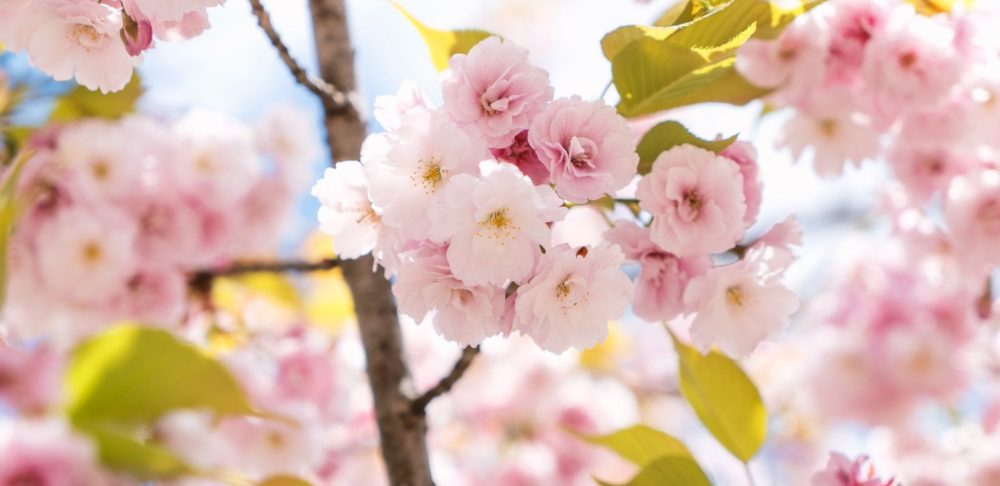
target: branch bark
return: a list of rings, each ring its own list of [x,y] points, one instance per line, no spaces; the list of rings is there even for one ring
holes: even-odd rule
[[[296,81],[313,93],[320,99],[327,112],[345,110],[350,107],[355,108],[352,98],[352,92],[339,91],[332,85],[321,78],[310,76],[291,54],[288,48],[272,25],[270,16],[260,0],[250,0],[252,12],[257,19],[259,25]]]
[[[414,413],[420,414],[424,414],[428,405],[436,398],[450,391],[454,385],[458,382],[471,365],[473,361],[480,351],[478,346],[472,347],[470,346],[463,349],[462,353],[450,372],[445,376],[434,386],[416,398],[412,400],[411,408]]]
[[[366,354],[368,375],[374,398],[382,452],[391,484],[395,486],[427,486],[433,484],[425,439],[427,427],[424,414],[413,413],[410,397],[413,393],[395,306],[388,281],[379,273],[373,272],[373,261],[371,255],[354,260],[344,261],[341,266],[346,281],[351,290],[356,310],[362,343]],[[318,59],[322,78],[342,92],[353,92],[355,88],[354,53],[351,46],[344,0],[310,0]],[[326,110],[325,122],[329,146],[334,162],[359,158],[361,145],[366,131],[364,121],[355,106],[345,110]]]

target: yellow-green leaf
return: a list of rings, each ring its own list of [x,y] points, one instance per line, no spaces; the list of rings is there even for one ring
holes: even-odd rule
[[[680,388],[683,395],[692,407],[701,421],[717,440],[736,457],[745,462],[750,460],[759,450],[765,441],[767,433],[767,414],[759,392],[754,384],[736,362],[715,350],[703,356],[694,348],[673,337],[674,343],[679,359]]]
[[[639,174],[646,174],[650,172],[652,164],[661,153],[679,145],[688,144],[718,153],[736,141],[736,135],[724,139],[711,141],[702,139],[696,136],[680,123],[676,121],[666,121],[658,124],[649,130],[642,138],[636,148],[640,158],[638,169]]]
[[[580,435],[583,439],[591,443],[612,450],[625,459],[641,467],[651,463],[665,456],[676,456],[692,458],[691,454],[687,447],[677,439],[665,433],[644,425],[635,425],[606,435],[598,436],[590,436]]]
[[[427,45],[433,64],[438,71],[442,71],[448,67],[449,60],[453,55],[466,53],[479,42],[493,35],[489,32],[480,30],[441,30],[429,27],[421,22],[397,3],[393,2],[394,7],[401,12],[419,32]]]
[[[79,425],[110,424],[124,428],[148,424],[169,412],[181,409],[199,409],[213,412],[219,415],[254,413],[252,408],[235,378],[223,365],[194,346],[180,340],[167,331],[134,325],[122,325],[83,343],[73,353],[66,377],[67,393],[67,412],[73,423]]]
[[[309,482],[303,479],[294,476],[284,475],[270,477],[259,483],[258,486],[312,486]]]
[[[679,26],[658,26],[628,25],[617,28],[610,32],[603,37],[601,43],[603,53],[606,59],[613,61],[616,56],[633,42],[643,38],[649,38],[655,40],[664,40],[678,30]]]
[[[710,481],[701,468],[692,458],[679,456],[667,456],[656,460],[643,467],[632,480],[620,486],[711,486]],[[615,486],[610,483],[598,481],[603,486]]]
[[[82,430],[92,436],[98,447],[98,455],[101,463],[112,469],[127,473],[140,480],[153,480],[173,478],[197,473],[194,469],[189,466],[173,453],[161,446],[154,444],[141,442],[126,435],[97,427]]]
[[[136,101],[142,94],[143,90],[138,74],[134,74],[128,84],[120,91],[104,94],[98,91],[92,91],[82,86],[78,86],[62,96],[57,100],[50,116],[51,120],[64,122],[86,117],[94,117],[114,119],[120,118],[134,111]]]
[[[7,254],[9,239],[20,209],[16,194],[17,183],[21,172],[25,164],[31,157],[33,153],[29,151],[22,151],[11,163],[5,171],[3,177],[0,181],[0,307],[5,302],[7,277]]]
[[[686,76],[706,66],[707,62],[702,56],[690,49],[650,38],[642,38],[633,42],[614,58],[612,65],[613,80],[621,98],[617,108],[619,113],[627,117],[657,111],[657,100],[663,98],[664,93]]]

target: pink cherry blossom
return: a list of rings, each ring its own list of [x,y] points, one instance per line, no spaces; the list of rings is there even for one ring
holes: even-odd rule
[[[827,82],[847,84],[855,81],[864,61],[866,48],[873,37],[881,35],[889,11],[885,2],[866,0],[839,0],[829,4],[830,9],[827,17],[830,38],[826,59]]]
[[[40,485],[85,486],[97,484],[107,484],[108,478],[104,478],[98,469],[94,447],[89,441],[77,436],[70,431],[68,425],[55,419],[50,419],[43,421],[6,421],[0,424],[0,476],[0,485]]]
[[[121,31],[121,37],[127,51],[132,56],[137,56],[149,49],[153,46],[153,23],[141,13],[135,5],[134,0],[123,0],[123,27]]]
[[[939,19],[932,19],[915,13],[911,7],[901,7],[893,10],[886,22],[884,33],[872,38],[866,50],[862,73],[866,86],[874,94],[877,111],[883,114],[891,114],[934,104],[948,95],[962,77],[962,62],[954,44],[954,30]]]
[[[997,251],[997,242],[1000,237],[1000,172],[993,170],[975,171],[953,179],[947,191],[947,195],[944,205],[945,220],[958,251],[959,258],[968,264],[970,269],[981,271],[986,267],[1000,263],[1000,255]]]
[[[149,325],[176,326],[182,321],[187,295],[187,281],[183,273],[174,268],[161,268],[151,265],[136,272],[129,277],[115,303],[114,313],[120,318],[129,318]]]
[[[381,210],[385,224],[398,228],[407,238],[424,240],[432,223],[429,219],[428,209],[441,195],[451,179],[460,174],[478,174],[478,163],[489,157],[484,143],[460,129],[440,112],[427,111],[411,114],[400,129],[384,137],[386,147],[377,147],[378,137],[371,137],[362,150],[362,159],[370,185],[370,196],[375,206]]]
[[[143,169],[143,159],[139,144],[128,143],[128,133],[112,123],[98,120],[88,120],[67,128],[60,133],[58,141],[58,148],[55,155],[59,162],[77,174],[76,181],[83,195],[91,200],[104,198],[121,199],[135,192]]]
[[[222,113],[203,110],[197,110],[188,114],[174,124],[173,129],[176,136],[177,150],[169,164],[165,164],[163,170],[169,174],[169,179],[189,196],[210,209],[226,209],[249,193],[262,171],[262,163],[256,150],[252,131],[244,124]]]
[[[842,174],[846,163],[851,162],[858,166],[863,161],[877,156],[879,148],[879,133],[868,123],[862,121],[852,113],[836,112],[828,112],[821,114],[796,113],[787,123],[776,144],[789,148],[794,159],[801,159],[807,151],[812,152],[813,167],[817,174],[824,176],[833,176]]]
[[[897,178],[918,201],[926,201],[937,193],[942,192],[947,188],[951,179],[965,172],[971,164],[967,158],[947,145],[929,144],[921,143],[914,139],[908,141],[900,139],[890,150],[886,155],[887,160],[891,165]]]
[[[59,397],[62,386],[63,366],[63,358],[58,352],[46,346],[40,346],[30,349],[0,344],[0,400],[23,414],[30,415],[43,413],[53,406]]]
[[[790,316],[799,307],[797,295],[783,286],[778,280],[782,268],[771,268],[767,263],[765,251],[761,248],[750,251],[742,261],[733,264],[716,267],[704,275],[690,281],[684,295],[685,304],[697,309],[697,314],[691,325],[691,337],[695,345],[703,352],[707,352],[714,345],[729,356],[738,357],[750,354],[761,341],[783,329],[788,325]]]
[[[34,10],[28,8],[35,0],[7,0],[0,3],[0,42],[4,43],[9,50],[21,50],[26,49],[30,41],[31,35],[37,26],[38,16]]]
[[[540,248],[550,245],[551,233],[547,223],[561,219],[566,211],[553,191],[547,186],[535,186],[511,164],[494,164],[485,176],[478,178],[465,174],[456,175],[445,189],[444,197],[431,209],[431,238],[438,242],[448,241],[447,259],[456,278],[468,285],[505,285],[508,280],[520,282],[529,277],[541,253]]]
[[[275,164],[278,173],[289,189],[299,190],[307,187],[314,176],[313,163],[321,156],[321,149],[317,142],[318,136],[315,126],[315,121],[306,113],[292,105],[280,105],[267,111],[255,126],[255,137],[259,150],[270,157]]]
[[[375,247],[381,228],[381,217],[374,209],[368,197],[368,184],[361,164],[356,161],[341,161],[333,168],[327,168],[324,177],[320,179],[312,189],[312,195],[320,200],[321,206],[318,215],[321,231],[334,237],[338,255],[344,258],[357,258],[369,252]]]
[[[516,135],[530,126],[532,118],[552,99],[553,91],[546,71],[527,63],[528,51],[498,37],[491,37],[478,43],[468,53],[453,56],[449,63],[450,75],[441,83],[445,110],[454,121],[463,126],[473,126],[481,133],[489,148],[502,148],[510,145]]]
[[[411,114],[429,111],[430,106],[423,92],[411,80],[403,80],[396,95],[384,95],[375,97],[373,115],[386,131],[395,131],[400,129]]]
[[[738,140],[718,154],[735,162],[739,167],[743,180],[743,192],[747,209],[743,219],[748,227],[755,222],[759,211],[762,198],[762,183],[760,179],[756,151],[752,145]]]
[[[635,282],[635,296],[633,308],[636,315],[647,321],[661,321],[670,319],[690,309],[684,306],[683,295],[688,282],[693,278],[705,274],[712,266],[712,260],[707,254],[681,258],[660,249],[650,239],[650,230],[627,220],[618,220],[612,229],[605,234],[606,240],[620,246],[624,252],[626,259],[639,262],[641,266],[639,274]]]
[[[275,383],[275,393],[283,400],[301,400],[323,407],[332,399],[335,391],[335,375],[330,358],[328,354],[299,347],[283,356],[278,361],[278,368]]]
[[[885,481],[875,477],[874,468],[868,464],[866,468],[867,456],[862,455],[853,460],[838,452],[831,452],[825,469],[814,474],[811,479],[810,486],[892,486],[897,483],[892,479]]]
[[[608,321],[622,317],[633,295],[633,284],[620,268],[625,256],[616,246],[603,243],[594,247],[577,249],[564,244],[550,249],[543,257],[536,272],[529,281],[517,290],[514,328],[522,334],[529,336],[543,349],[559,354],[571,347],[579,349],[589,348],[601,342],[608,336]]]
[[[463,345],[478,345],[484,338],[501,333],[500,320],[505,308],[504,289],[488,285],[466,285],[452,274],[446,255],[446,247],[430,246],[414,252],[411,261],[407,261],[398,268],[397,278],[393,288],[401,312],[420,322],[430,314],[435,329],[445,338]]]
[[[546,167],[539,159],[537,154],[528,141],[528,130],[524,130],[517,135],[509,146],[498,149],[491,149],[493,156],[499,161],[515,165],[522,173],[530,178],[535,185],[544,185],[548,183],[550,179],[550,175],[549,171]]]
[[[81,2],[73,0],[53,0],[49,2],[35,2],[29,8],[36,10],[26,15],[35,15],[36,23],[26,48],[31,63],[57,80],[67,80],[75,78],[78,83],[90,89],[105,92],[121,90],[132,76],[133,61],[121,39],[122,17],[119,10],[100,2]]]
[[[654,162],[651,172],[640,180],[636,193],[642,208],[654,215],[650,237],[660,248],[681,257],[729,250],[743,234],[746,206],[739,166],[731,160],[717,155],[710,151],[689,145],[680,145],[660,154]]]
[[[785,29],[777,39],[772,41],[756,39],[750,39],[739,48],[735,63],[736,70],[749,81],[755,85],[768,88],[783,87],[783,92],[794,99],[802,96],[823,80],[825,73],[825,53],[828,43],[826,29],[822,28],[817,17],[804,16],[799,18]]]
[[[636,154],[632,136],[623,118],[601,101],[588,102],[576,96],[568,99],[559,99],[549,104],[533,121],[527,138],[538,158],[550,173],[557,192],[562,197],[572,202],[583,203],[621,189],[635,177],[639,158]]]
[[[111,209],[88,209],[81,206],[62,211],[40,228],[36,241],[38,245],[38,266],[42,279],[46,285],[63,298],[80,303],[94,303],[109,302],[112,296],[126,284],[137,263],[133,250],[136,232],[133,222],[122,213]]]

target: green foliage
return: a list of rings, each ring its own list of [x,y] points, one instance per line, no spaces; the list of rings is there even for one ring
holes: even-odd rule
[[[441,30],[432,28],[422,23],[396,2],[392,2],[393,6],[403,14],[418,31],[427,45],[433,64],[438,71],[442,71],[448,67],[448,62],[452,55],[466,53],[479,42],[493,34],[489,32],[480,30]]]
[[[50,116],[51,121],[65,122],[87,117],[93,117],[113,119],[120,118],[134,111],[136,101],[144,93],[138,74],[134,74],[128,84],[121,90],[113,93],[103,94],[98,91],[92,91],[82,86],[78,86],[56,100],[55,105]]]
[[[155,444],[142,442],[122,433],[95,426],[83,430],[89,433],[97,445],[100,462],[108,467],[134,476],[143,479],[162,479],[194,474],[197,472],[190,467],[169,450]]]
[[[255,413],[236,380],[223,365],[193,346],[180,340],[167,331],[134,325],[122,325],[83,343],[73,352],[66,376],[67,402],[65,406],[68,417],[77,429],[94,437],[98,445],[101,459],[107,466],[128,472],[141,479],[172,477],[192,472],[190,468],[168,451],[154,444],[138,440],[139,432],[146,430],[165,414],[178,410],[192,409],[209,411],[218,415]]]
[[[649,173],[655,160],[661,153],[679,145],[688,144],[718,153],[736,141],[736,135],[724,139],[711,141],[702,139],[694,135],[678,121],[666,121],[658,124],[649,130],[642,138],[637,147],[637,152],[640,157],[638,172],[643,175]]]
[[[697,463],[692,459],[679,456],[667,456],[656,460],[641,468],[634,478],[620,486],[711,486],[711,482]],[[617,486],[610,483],[598,481],[603,486]]]
[[[676,456],[694,459],[686,446],[677,439],[665,433],[644,425],[635,425],[630,427],[616,431],[607,435],[597,436],[580,436],[586,441],[606,448],[615,452],[623,458],[641,467],[667,456]]]
[[[602,41],[602,50],[612,64],[613,81],[621,97],[618,110],[623,116],[634,117],[695,103],[708,102],[745,103],[770,92],[750,85],[734,71],[734,56],[737,49],[750,38],[774,38],[798,15],[818,4],[823,0],[805,0],[796,8],[786,9],[766,0],[690,0],[683,9],[672,8],[653,26],[623,26],[606,35]]]
[[[20,174],[26,162],[33,154],[27,151],[19,153],[5,170],[3,177],[0,181],[0,307],[5,302],[7,277],[7,254],[9,238],[17,218],[20,209],[16,195],[16,189]]]
[[[736,457],[745,462],[749,461],[759,450],[765,441],[767,432],[767,414],[760,395],[755,385],[736,362],[715,350],[705,355],[700,354],[696,349],[681,342],[673,337],[675,347],[679,358],[680,386],[682,394],[692,407],[701,421],[719,442]]]

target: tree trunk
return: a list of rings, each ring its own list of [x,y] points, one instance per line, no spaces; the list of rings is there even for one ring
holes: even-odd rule
[[[389,283],[380,273],[373,272],[373,261],[371,255],[355,260],[347,260],[342,263],[343,275],[351,290],[367,360],[367,370],[374,399],[382,452],[391,485],[429,486],[433,484],[431,476],[425,439],[427,428],[424,414],[411,412],[412,384],[403,352],[403,344],[396,310]],[[344,0],[310,0],[321,77],[342,92],[355,91],[354,59],[347,23]],[[329,147],[334,161],[357,160],[366,130],[361,116],[354,110],[328,110],[325,118]]]

